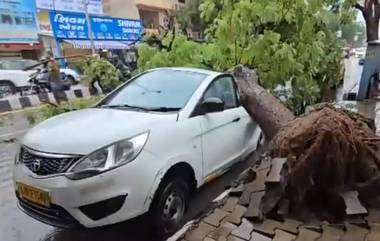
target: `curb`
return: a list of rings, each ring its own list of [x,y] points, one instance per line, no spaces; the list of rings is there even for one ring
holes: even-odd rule
[[[190,230],[196,227],[201,217],[198,217],[187,222],[182,228],[177,231],[171,236],[169,238],[168,237],[166,241],[177,241],[184,237],[185,234]],[[229,188],[217,196],[211,203],[213,205],[218,204],[227,197],[230,193],[232,189],[233,188]]]
[[[57,96],[52,93],[41,93],[43,94],[35,95],[23,96],[0,99],[0,113],[8,112],[23,109],[25,108],[39,106],[48,102],[53,103],[57,103],[56,100]],[[63,100],[71,100],[86,97],[97,95],[92,89],[88,88],[78,88],[80,89],[75,89],[63,92],[61,98]]]

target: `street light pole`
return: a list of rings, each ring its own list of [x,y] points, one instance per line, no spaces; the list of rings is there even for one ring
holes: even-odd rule
[[[91,50],[93,57],[96,54],[95,49],[94,41],[93,36],[90,20],[89,14],[88,11],[88,7],[90,0],[83,0],[84,5],[85,9],[85,14],[86,18],[87,26],[88,29],[90,42]]]

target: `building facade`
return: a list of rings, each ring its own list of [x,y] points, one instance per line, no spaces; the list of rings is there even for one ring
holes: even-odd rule
[[[135,0],[136,6],[138,10],[140,18],[142,19],[144,26],[148,33],[157,33],[161,27],[167,27],[168,21],[168,16],[167,12],[174,11],[182,7],[186,3],[185,0]]]
[[[136,6],[135,0],[103,0],[103,7],[104,15],[109,16],[123,18],[140,19],[138,10]]]

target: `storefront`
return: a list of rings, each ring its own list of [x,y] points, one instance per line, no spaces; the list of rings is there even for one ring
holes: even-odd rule
[[[130,19],[116,18],[101,16],[89,16],[90,23],[87,25],[87,19],[84,13],[72,13],[55,11],[50,13],[50,21],[55,39],[59,42],[62,47],[62,51],[65,56],[76,55],[90,55],[92,46],[89,36],[89,26],[93,35],[93,45],[95,50],[97,51],[106,49],[113,53],[116,53],[125,60],[131,59],[136,62],[136,57],[134,48],[134,44],[140,39],[143,30],[141,21],[138,19]],[[133,54],[135,56],[129,57]]]

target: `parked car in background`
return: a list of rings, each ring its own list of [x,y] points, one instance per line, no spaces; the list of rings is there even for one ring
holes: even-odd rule
[[[156,233],[162,235],[174,232],[180,226],[191,195],[197,188],[221,175],[256,149],[260,138],[261,130],[240,104],[238,92],[233,77],[227,74],[192,68],[161,68],[145,72],[133,78],[109,94],[94,107],[59,115],[36,126],[26,134],[15,159],[14,178],[19,205],[24,212],[40,221],[59,227],[70,227],[74,226],[95,227],[121,222],[149,212]]]
[[[6,97],[14,94],[21,91],[26,90],[30,87],[30,81],[29,83],[30,76],[36,72],[36,70],[23,71],[23,69],[33,65],[38,64],[38,62],[33,60],[0,60],[0,98]],[[73,84],[77,83],[80,79],[78,73],[74,70],[66,68],[62,68],[59,72],[64,73],[68,81]]]

